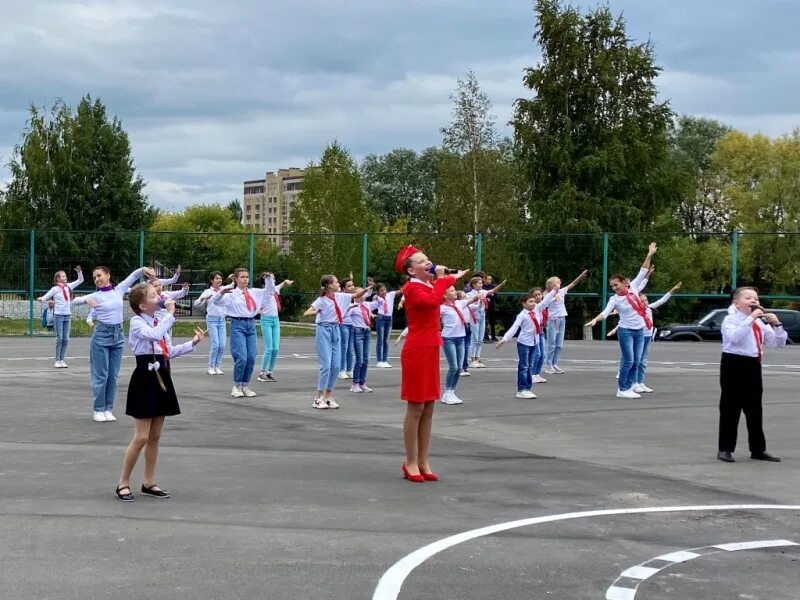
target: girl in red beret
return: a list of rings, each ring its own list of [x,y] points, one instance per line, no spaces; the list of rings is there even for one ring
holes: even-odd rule
[[[433,265],[426,255],[412,246],[406,246],[397,255],[394,268],[410,278],[404,287],[404,304],[408,328],[408,336],[401,353],[401,399],[408,403],[404,423],[404,436],[406,460],[402,467],[404,478],[412,482],[437,481],[439,477],[430,469],[429,452],[433,411],[436,401],[441,397],[439,349],[443,344],[440,332],[440,308],[446,290],[465,274],[467,270],[458,271],[455,275],[446,275],[447,267]]]

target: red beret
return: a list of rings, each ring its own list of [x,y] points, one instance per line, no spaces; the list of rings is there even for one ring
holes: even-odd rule
[[[400,273],[405,273],[404,264],[409,257],[416,253],[420,251],[412,245],[408,245],[400,249],[396,256],[395,263],[395,270]]]

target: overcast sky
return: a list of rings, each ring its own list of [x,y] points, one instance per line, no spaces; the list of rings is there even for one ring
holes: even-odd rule
[[[154,206],[174,211],[195,203],[225,202],[241,197],[242,182],[281,167],[306,166],[335,137],[358,158],[404,146],[418,150],[440,143],[439,128],[447,123],[455,81],[471,67],[494,104],[498,123],[507,134],[512,102],[527,93],[520,82],[524,67],[535,65],[539,56],[531,38],[535,26],[531,0],[229,0],[134,0],[75,2],[56,0],[2,0],[0,39],[0,181],[9,178],[6,165],[23,129],[28,104],[49,105],[59,96],[73,107],[86,92],[101,99],[130,134],[136,166],[148,183],[146,190]],[[778,136],[800,125],[800,0],[609,0],[612,11],[625,13],[629,35],[638,40],[653,39],[661,74],[659,90],[677,112],[715,117],[743,130]]]

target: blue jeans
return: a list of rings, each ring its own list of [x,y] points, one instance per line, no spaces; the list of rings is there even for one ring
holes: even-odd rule
[[[477,316],[479,322],[471,324],[471,343],[470,347],[471,351],[471,356],[474,357],[480,358],[483,340],[485,333],[486,319],[486,315],[484,311],[481,311]]]
[[[457,337],[453,338],[443,338],[444,344],[444,353],[448,363],[448,371],[446,377],[445,390],[455,390],[459,380],[460,374],[461,366],[464,361],[464,337]]]
[[[626,391],[630,389],[636,382],[639,365],[642,359],[642,353],[644,342],[643,329],[638,329],[618,328],[617,333],[621,351],[621,361],[618,386],[619,390]]]
[[[464,347],[464,356],[463,360],[462,371],[467,371],[469,366],[469,354],[471,343],[471,328],[470,324],[465,326]]]
[[[388,358],[389,338],[391,333],[392,323],[392,317],[378,314],[376,322],[377,339],[376,346],[377,362],[387,362]]]
[[[517,341],[516,345],[518,354],[517,383],[517,388],[518,392],[532,389],[533,385],[532,378],[532,371],[536,346],[528,346]]]
[[[255,323],[252,318],[238,319],[233,317],[231,321],[230,344],[231,351],[234,361],[233,383],[237,386],[245,386],[250,382],[257,355],[257,339]]]
[[[56,342],[55,361],[63,361],[65,357],[70,335],[71,321],[71,315],[64,315],[54,314],[54,326],[57,338]]]
[[[565,317],[552,317],[548,319],[547,332],[547,354],[545,360],[545,367],[553,367],[557,366],[563,346],[565,331]]]
[[[365,384],[370,352],[371,330],[364,328],[353,328],[353,334],[352,338],[355,356],[355,362],[353,374],[353,384],[358,385]]]
[[[650,335],[644,334],[641,358],[638,365],[636,381],[637,383],[644,384],[645,380],[649,351],[652,339]]]
[[[537,342],[535,355],[533,361],[532,371],[534,375],[540,375],[541,373],[547,351],[547,344],[545,335],[540,335]]]
[[[354,329],[353,325],[345,324],[340,324],[340,363],[339,370],[349,372],[353,371],[354,365],[354,344],[353,333]]]
[[[261,361],[260,370],[270,372],[274,370],[278,354],[280,342],[280,324],[278,316],[266,316],[262,315],[260,321],[261,328],[265,346],[264,354]]]
[[[315,337],[319,368],[318,382],[317,391],[328,391],[333,390],[340,363],[340,328],[338,324],[328,323],[317,324]]]
[[[206,322],[210,340],[209,360],[208,364],[210,368],[217,367],[221,365],[226,346],[227,331],[226,328],[226,318],[223,316],[213,317],[215,316],[206,316]]]
[[[93,395],[93,404],[94,410],[99,412],[112,410],[116,396],[118,375],[120,369],[124,345],[124,339],[122,325],[109,325],[98,321],[95,327],[91,339],[89,352],[90,366],[90,379]]]

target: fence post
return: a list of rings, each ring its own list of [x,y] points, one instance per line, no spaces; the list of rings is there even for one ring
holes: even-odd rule
[[[34,297],[35,275],[35,229],[31,228],[29,235],[29,280],[28,284],[29,302],[29,314],[28,333],[32,338],[34,331]]]
[[[602,279],[602,290],[599,305],[601,310],[604,308],[608,291],[608,266],[609,244],[609,234],[605,231],[603,234],[603,256]],[[605,319],[601,321],[601,340],[606,341],[606,321]]]
[[[361,284],[364,288],[367,284],[367,278],[368,270],[367,266],[368,258],[368,233],[365,232],[362,236],[362,282]]]
[[[139,266],[140,268],[145,266],[145,234],[144,230],[139,230]]]
[[[254,254],[255,234],[250,232],[249,237],[249,274],[251,285],[253,285],[254,281],[253,277],[254,267]]]
[[[731,290],[736,289],[737,285],[738,273],[738,244],[739,232],[735,231],[732,234],[731,261],[732,261],[731,268]]]
[[[482,233],[476,233],[476,247],[475,270],[476,272],[482,270]]]

